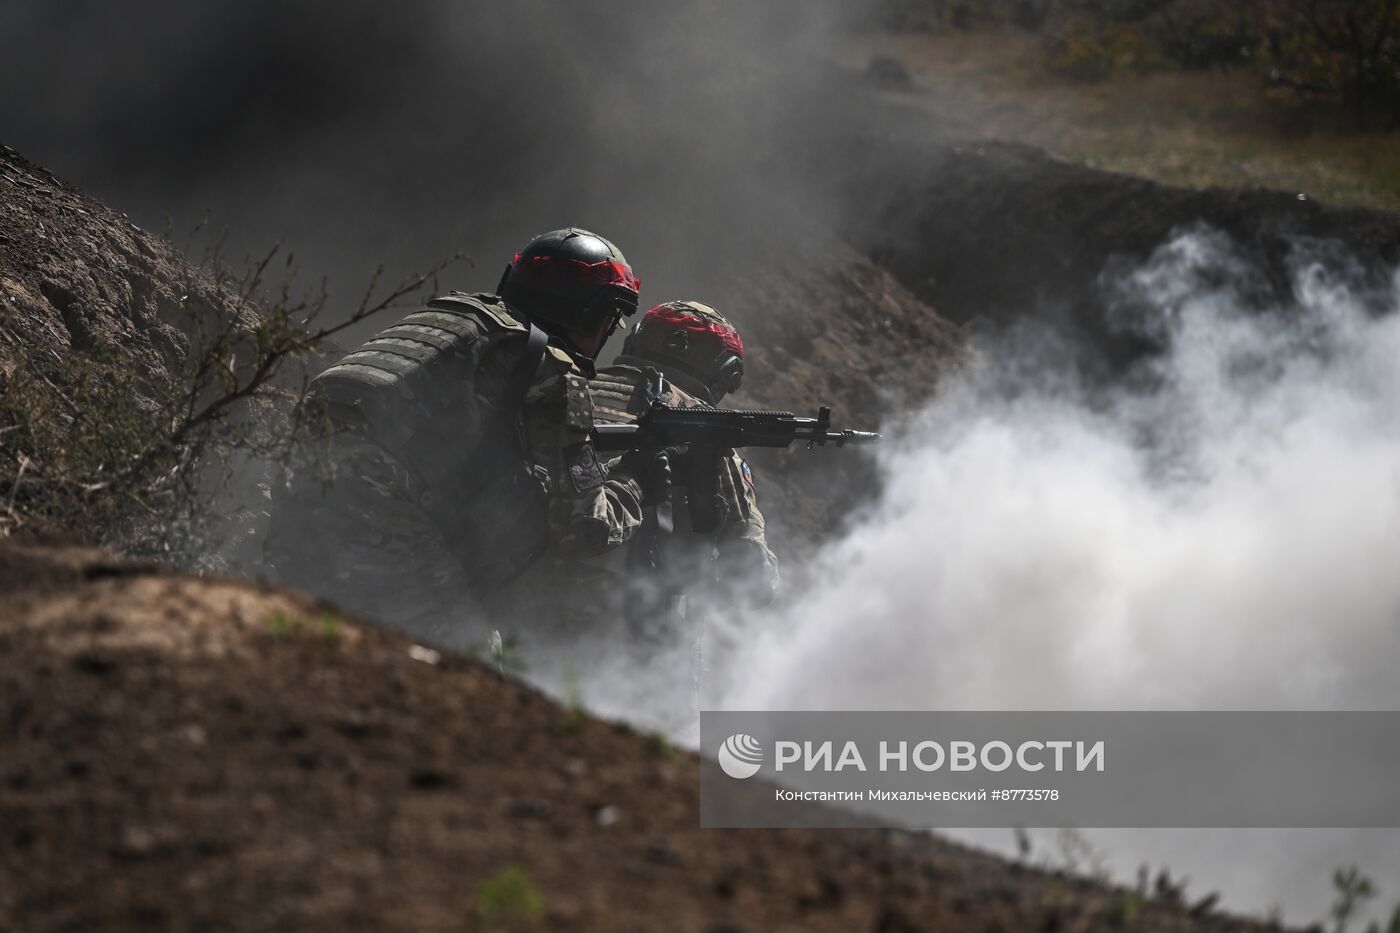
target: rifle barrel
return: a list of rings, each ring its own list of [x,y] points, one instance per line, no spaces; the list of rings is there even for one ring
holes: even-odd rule
[[[852,430],[830,431],[830,409],[823,408],[817,418],[799,417],[789,412],[775,411],[752,411],[706,408],[673,408],[657,403],[634,424],[595,424],[593,431],[595,448],[601,452],[619,452],[633,449],[691,445],[726,447],[786,447],[797,441],[805,441],[810,446],[833,445],[839,447],[877,443],[881,437],[877,433]]]

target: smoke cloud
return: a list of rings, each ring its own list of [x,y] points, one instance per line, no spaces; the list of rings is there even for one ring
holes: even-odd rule
[[[1118,324],[1165,338],[1167,352],[1138,373],[1132,389],[1104,394],[1054,367],[1054,335],[1024,328],[985,347],[980,374],[909,421],[883,452],[884,494],[846,536],[819,555],[813,588],[769,618],[750,619],[734,656],[707,684],[707,705],[727,708],[978,709],[1395,709],[1400,702],[1395,669],[1400,653],[1400,378],[1400,273],[1381,295],[1301,251],[1293,258],[1293,301],[1264,313],[1246,309],[1239,293],[1251,277],[1227,238],[1199,229],[1178,236],[1113,284]],[[1332,896],[1327,880],[1334,866],[1357,863],[1384,878],[1400,864],[1400,838],[1392,831],[1118,831],[1090,831],[1105,867],[1129,883],[1143,862],[1196,878],[1195,896],[1220,888],[1232,908],[1260,913],[1277,906],[1298,923],[1319,918]],[[957,836],[1012,853],[1010,832],[964,831]],[[1035,859],[1056,859],[1053,833],[1037,833]]]
[[[183,237],[207,215],[214,228],[229,228],[229,257],[258,256],[279,240],[295,253],[310,282],[328,277],[334,302],[354,302],[378,263],[394,281],[462,250],[478,267],[454,269],[444,286],[490,290],[508,259],[531,235],[571,224],[596,229],[621,245],[657,301],[706,294],[722,279],[725,250],[751,227],[768,227],[782,188],[790,184],[796,127],[830,126],[838,104],[820,60],[838,4],[805,2],[660,4],[631,0],[598,7],[530,0],[510,4],[413,0],[397,3],[242,0],[193,5],[169,0],[144,4],[139,15],[90,0],[16,3],[0,7],[0,115],[6,142],[133,216],[141,225]]]
[[[1346,279],[1301,256],[1295,265],[1294,303],[1264,315],[1242,312],[1234,284],[1245,275],[1226,240],[1198,230],[1176,238],[1118,285],[1124,326],[1157,328],[1168,338],[1168,351],[1141,374],[1135,389],[1107,396],[1067,383],[1061,374],[1017,364],[1009,355],[1037,340],[1022,332],[1009,350],[990,352],[980,378],[914,419],[884,454],[885,494],[850,534],[824,554],[820,584],[760,627],[736,663],[722,702],[738,708],[1394,708],[1400,699],[1394,668],[1400,647],[1400,578],[1392,571],[1400,551],[1400,372],[1400,317],[1373,317]]]

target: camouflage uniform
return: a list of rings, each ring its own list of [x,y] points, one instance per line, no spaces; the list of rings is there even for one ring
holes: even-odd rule
[[[716,599],[727,603],[735,594],[716,594],[715,585],[724,588],[745,581],[758,590],[744,595],[751,600],[766,602],[776,589],[779,579],[777,558],[766,542],[764,517],[758,506],[756,490],[748,464],[737,451],[728,450],[717,463],[716,486],[720,519],[714,534],[702,537],[691,532],[685,489],[675,487],[669,509],[673,531],[669,534],[657,530],[652,522],[618,555],[610,555],[602,562],[615,568],[625,560],[632,613],[655,616],[680,615],[682,600]],[[597,421],[604,423],[631,423],[641,416],[649,405],[648,381],[657,382],[658,369],[649,360],[621,355],[613,365],[601,369],[590,383]],[[693,407],[707,404],[664,378],[659,401],[674,407]],[[650,585],[638,576],[651,577]]]
[[[730,450],[720,463],[717,484],[723,504],[720,525],[715,535],[715,545],[722,551],[740,551],[776,572],[777,559],[766,542],[764,518],[758,506],[755,485],[748,464],[737,451]],[[649,372],[658,372],[653,364],[642,358],[620,356],[613,365],[601,369],[590,383],[595,419],[603,423],[632,423],[644,413],[648,404],[645,386]],[[675,385],[668,375],[660,401],[674,407],[693,407],[707,404]],[[681,531],[686,510],[677,508],[677,531]]]
[[[713,535],[692,534],[684,489],[673,486],[671,501],[659,509],[645,509],[643,524],[625,547],[586,559],[564,554],[547,555],[506,587],[487,596],[492,614],[504,627],[537,637],[548,632],[550,639],[599,637],[608,626],[625,624],[633,635],[654,635],[676,620],[693,616],[695,601],[732,602],[733,593],[716,593],[717,586],[756,581],[764,599],[770,598],[778,582],[777,559],[768,547],[751,473],[742,457],[730,450],[717,464],[716,488],[720,499],[721,521]],[[622,356],[614,365],[601,369],[590,383],[594,418],[601,423],[631,423],[647,408],[646,378],[657,373],[646,361]],[[705,404],[666,381],[660,401],[680,408]],[[669,534],[659,530],[658,511],[674,526]],[[616,458],[606,465],[615,468]]]
[[[634,478],[607,475],[591,445],[592,407],[586,379],[569,354],[551,344],[534,367],[526,351],[529,328],[497,295],[452,293],[407,316],[316,377],[309,408],[327,429],[322,435],[330,476],[300,470],[276,496],[267,557],[281,579],[415,632],[442,635],[444,623],[460,619],[467,600],[482,598],[546,553],[585,558],[627,541],[642,523],[642,490]]]

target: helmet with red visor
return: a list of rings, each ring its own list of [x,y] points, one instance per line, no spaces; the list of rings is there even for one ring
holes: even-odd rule
[[[742,340],[736,328],[714,308],[696,301],[672,301],[650,308],[628,337],[623,352],[630,356],[671,367],[703,385],[712,404],[740,387],[744,372]]]
[[[537,236],[516,254],[502,276],[497,292],[504,300],[546,330],[577,344],[583,338],[598,337],[600,346],[623,318],[637,311],[640,281],[616,246],[603,237],[582,229],[566,228]]]

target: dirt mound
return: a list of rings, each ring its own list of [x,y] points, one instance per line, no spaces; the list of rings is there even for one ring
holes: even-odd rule
[[[190,509],[188,489],[223,470],[200,456],[218,436],[232,435],[231,425],[265,403],[259,399],[243,399],[230,388],[259,364],[259,322],[255,307],[227,283],[186,263],[173,248],[132,225],[128,220],[7,149],[0,149],[0,442],[0,536],[25,528],[68,534],[150,554],[168,553],[196,536],[191,511],[227,516],[237,507]]]
[[[242,581],[183,577],[87,551],[1,541],[0,688],[7,725],[0,738],[0,927],[7,929],[447,930],[521,926],[532,915],[543,929],[652,929],[662,917],[677,930],[1089,930],[1118,928],[1125,894],[1012,865],[926,836],[865,831],[701,831],[696,828],[698,759],[620,725],[594,720],[474,663],[427,651],[399,635],[341,616],[298,595]],[[1137,911],[1135,930],[1254,929],[1249,925],[1151,904]]]
[[[187,353],[194,328],[238,314],[236,297],[190,266],[170,246],[136,227],[123,215],[86,196],[8,148],[0,147],[0,310],[0,378],[13,371],[18,354],[59,360],[75,353],[116,352],[151,376],[162,375]]]
[[[1400,260],[1400,217],[1376,211],[1331,208],[1294,193],[1259,190],[1194,190],[1174,188],[1057,159],[1032,147],[988,142],[940,144],[912,137],[892,140],[851,139],[842,145],[864,153],[858,172],[843,172],[836,182],[850,218],[848,238],[917,296],[958,322],[980,319],[1000,325],[1030,316],[1058,323],[1115,362],[1129,361],[1144,349],[1140,336],[1117,333],[1108,319],[1110,297],[1102,274],[1141,262],[1178,231],[1204,225],[1231,237],[1244,260],[1263,273],[1244,296],[1261,306],[1276,300],[1291,287],[1290,264],[1301,258],[1319,258],[1354,267],[1373,285],[1384,285]]]
[[[961,329],[849,246],[814,225],[806,225],[754,245],[732,279],[743,287],[716,299],[720,307],[740,309],[735,317],[746,339],[746,372],[743,390],[724,402],[735,407],[778,408],[813,417],[819,405],[831,406],[837,426],[873,430],[889,425],[892,416],[932,397],[944,380],[958,373],[967,361]],[[794,449],[747,451],[758,473],[761,504],[772,527],[771,538],[781,557],[793,557],[830,533],[852,509],[879,488],[869,450]]]

